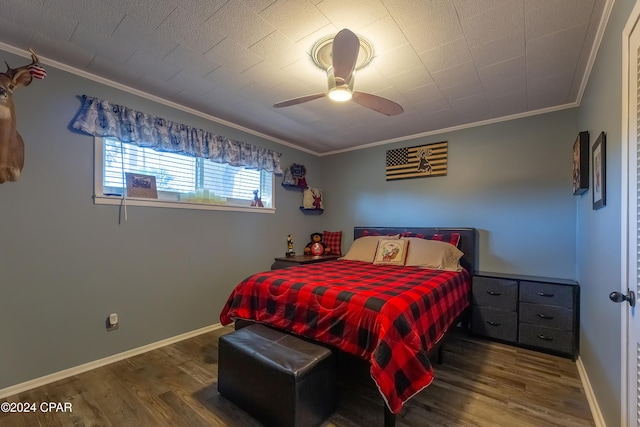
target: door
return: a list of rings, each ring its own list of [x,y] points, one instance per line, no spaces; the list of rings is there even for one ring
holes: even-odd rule
[[[626,240],[626,257],[623,253],[623,275],[622,292],[612,294],[612,299],[624,303],[623,318],[623,352],[627,357],[623,356],[623,365],[626,369],[623,373],[623,407],[627,415],[623,416],[622,425],[640,427],[640,397],[638,391],[640,387],[640,316],[634,304],[640,279],[640,195],[639,191],[640,169],[640,142],[638,128],[640,121],[639,115],[640,91],[638,81],[640,77],[640,34],[639,21],[640,9],[637,3],[623,32],[623,93],[623,100],[626,105],[623,109],[623,117],[628,117],[626,129],[622,132],[627,149],[623,156],[627,161],[627,166],[622,168],[626,171],[627,179],[623,186],[627,194],[622,194],[622,200],[626,202],[622,209],[627,212],[627,221],[623,225],[623,245]]]

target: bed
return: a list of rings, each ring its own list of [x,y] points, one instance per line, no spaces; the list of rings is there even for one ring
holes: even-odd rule
[[[477,258],[477,231],[472,228],[433,228],[355,227],[354,232],[354,243],[347,255],[351,254],[357,243],[368,242],[384,243],[381,239],[395,240],[399,237],[410,242],[404,248],[408,253],[407,262],[410,266],[396,265],[378,251],[375,255],[380,262],[376,264],[349,256],[339,260],[298,266],[255,274],[242,281],[232,292],[220,316],[221,324],[242,321],[258,322],[323,343],[369,363],[370,374],[385,402],[385,425],[395,425],[395,415],[411,397],[429,385],[435,376],[429,358],[442,342],[447,331],[464,317],[470,304],[471,276],[476,272]],[[415,262],[409,263],[412,246],[416,255],[423,240],[439,240],[453,244],[462,252],[459,271],[417,267]]]

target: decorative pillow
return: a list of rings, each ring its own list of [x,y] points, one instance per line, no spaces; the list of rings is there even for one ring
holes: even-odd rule
[[[396,240],[400,238],[399,234],[395,235],[386,237],[380,236],[364,236],[355,240],[344,257],[340,258],[340,259],[373,263],[379,240],[383,239]]]
[[[388,239],[380,239],[378,244],[373,263],[379,265],[391,265],[404,266],[406,259],[410,241],[407,239],[396,239],[392,240]]]
[[[335,255],[342,255],[341,250],[341,243],[342,233],[341,231],[335,232],[325,231],[323,233],[323,240],[326,245],[330,248],[330,254]]]
[[[462,269],[459,262],[463,254],[460,250],[450,243],[442,241],[417,238],[403,238],[399,240],[406,240],[410,242],[408,253],[405,266],[410,266],[451,271],[459,271]]]
[[[324,209],[323,205],[322,194],[322,190],[315,188],[309,187],[303,190],[303,208],[308,209]]]

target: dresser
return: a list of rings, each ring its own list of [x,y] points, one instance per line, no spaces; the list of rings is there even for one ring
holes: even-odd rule
[[[277,257],[271,267],[271,270],[273,270],[290,267],[296,265],[301,265],[335,260],[339,258],[339,255],[332,255],[320,255],[316,256],[312,255],[298,255],[291,257]]]
[[[472,287],[472,304],[470,322],[470,329],[473,334],[540,351],[576,359],[579,351],[579,287],[577,282],[571,280],[497,273],[481,272],[473,276]]]

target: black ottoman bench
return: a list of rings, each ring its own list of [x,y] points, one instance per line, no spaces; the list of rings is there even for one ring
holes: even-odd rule
[[[307,427],[319,425],[335,411],[336,379],[336,361],[332,351],[324,347],[260,324],[254,324],[222,336],[219,340],[218,375],[218,391],[225,397],[267,426],[282,427]]]

